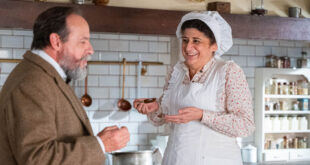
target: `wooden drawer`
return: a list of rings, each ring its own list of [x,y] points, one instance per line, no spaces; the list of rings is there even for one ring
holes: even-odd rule
[[[264,156],[264,161],[284,161],[289,159],[289,151],[285,150],[267,150],[269,151],[265,151]]]
[[[310,160],[310,149],[303,149],[293,150],[294,149],[290,150],[289,154],[290,156],[290,160]]]

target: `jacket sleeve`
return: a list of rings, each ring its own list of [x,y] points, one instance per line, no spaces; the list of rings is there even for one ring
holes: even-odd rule
[[[205,110],[203,114],[202,122],[211,128],[226,135],[233,137],[245,137],[250,135],[255,129],[254,116],[253,114],[252,99],[251,95],[246,78],[242,70],[239,66],[234,63],[229,63],[226,73],[226,81],[225,88],[223,92],[220,100],[218,100],[219,104],[224,110],[220,112],[216,112]]]
[[[12,93],[5,109],[7,112],[6,120],[8,128],[8,132],[9,142],[16,160],[18,164],[33,165],[89,165],[100,165],[106,160],[95,136],[83,136],[83,134],[69,135],[66,137],[58,137],[58,127],[66,127],[66,125],[57,125],[55,121],[59,120],[54,115],[59,112],[55,110],[55,98],[51,97],[57,95],[53,95],[55,88],[51,88],[48,81],[41,78],[41,80],[38,79],[30,80],[34,82],[29,84],[29,81],[20,84]],[[36,81],[41,81],[39,88]]]

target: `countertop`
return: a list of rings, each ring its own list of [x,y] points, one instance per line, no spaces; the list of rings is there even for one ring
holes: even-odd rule
[[[282,161],[280,162],[271,162],[255,163],[245,163],[242,165],[310,165],[310,161],[299,161],[291,162],[293,161],[287,162]]]

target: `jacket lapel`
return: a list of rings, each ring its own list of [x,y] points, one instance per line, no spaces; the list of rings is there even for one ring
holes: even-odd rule
[[[37,55],[36,55],[29,51],[28,50],[24,56],[24,59],[29,61],[29,62],[33,63],[41,68],[48,74],[52,77],[53,77],[55,81],[59,88],[68,100],[72,106],[72,107],[76,114],[84,125],[88,132],[93,136],[93,132],[90,123],[83,107],[80,101],[77,97],[74,92],[69,85],[65,83],[65,82],[60,76],[53,66],[52,66],[46,61]]]

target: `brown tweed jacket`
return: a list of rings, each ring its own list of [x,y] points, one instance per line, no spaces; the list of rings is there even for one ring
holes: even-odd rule
[[[96,138],[93,134],[91,126],[86,114],[79,100],[72,89],[64,81],[53,67],[39,56],[35,55],[29,51],[25,53],[24,58],[14,69],[7,79],[0,93],[0,164],[7,165],[34,165],[101,165],[105,159],[104,155]]]

